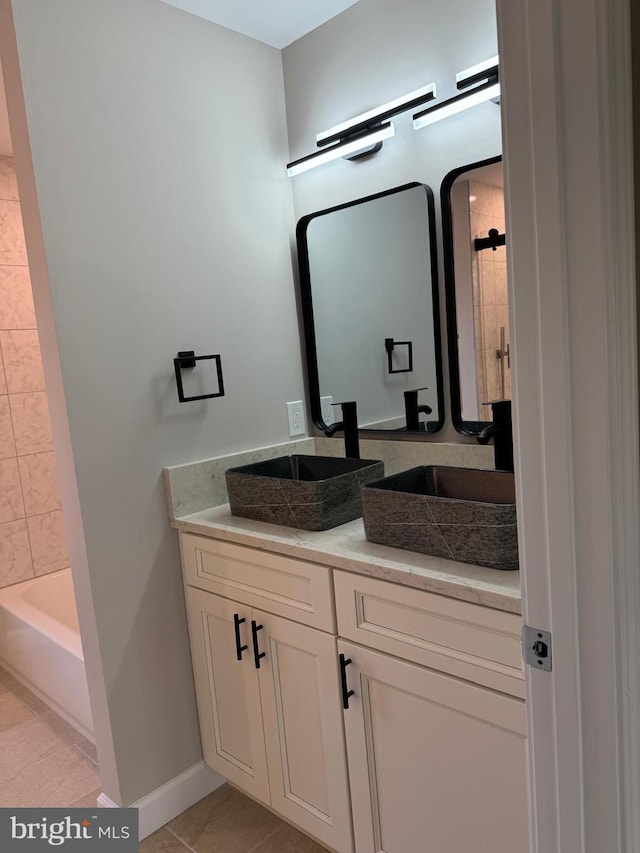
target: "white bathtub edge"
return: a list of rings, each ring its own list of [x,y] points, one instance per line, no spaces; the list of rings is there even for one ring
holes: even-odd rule
[[[208,767],[203,760],[188,769],[146,796],[135,802],[130,806],[139,810],[139,840],[141,841],[159,829],[224,783],[225,779]],[[100,793],[97,801],[99,806],[105,808],[115,808],[120,807],[104,793]]]

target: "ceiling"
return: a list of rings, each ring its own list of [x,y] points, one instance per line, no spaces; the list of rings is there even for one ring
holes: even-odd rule
[[[161,0],[168,4],[281,49],[359,1],[357,0]]]

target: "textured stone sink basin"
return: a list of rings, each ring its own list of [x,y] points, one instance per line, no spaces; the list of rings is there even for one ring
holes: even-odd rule
[[[438,466],[420,466],[369,484],[363,488],[362,501],[366,536],[369,541],[487,567],[506,570],[518,569],[518,556],[514,476],[508,472]]]
[[[226,481],[231,511],[235,515],[306,530],[327,530],[362,516],[361,486],[385,475],[383,462],[368,460],[298,455],[293,455],[226,470]]]

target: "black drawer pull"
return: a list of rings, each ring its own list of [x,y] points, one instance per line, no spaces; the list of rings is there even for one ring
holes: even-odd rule
[[[260,659],[266,656],[266,652],[259,652],[258,640],[257,633],[264,628],[262,624],[258,625],[255,620],[251,620],[251,625],[254,653],[254,660],[256,669],[260,669]]]
[[[354,694],[354,690],[349,690],[348,688],[346,672],[346,667],[353,662],[350,658],[345,659],[345,655],[341,653],[339,657],[340,672],[342,693],[342,699],[343,707],[345,710],[349,708],[349,698]]]
[[[248,649],[248,645],[241,645],[240,625],[246,621],[245,617],[240,618],[237,612],[234,616],[234,624],[236,648],[237,661],[242,661],[242,652]]]

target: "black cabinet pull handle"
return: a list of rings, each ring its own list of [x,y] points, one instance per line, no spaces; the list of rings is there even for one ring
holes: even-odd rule
[[[234,616],[234,624],[236,648],[237,660],[242,661],[242,652],[248,649],[248,645],[241,645],[240,625],[246,621],[245,617],[240,618],[237,612]]]
[[[354,694],[355,690],[349,690],[348,688],[346,672],[346,667],[352,663],[352,659],[348,658],[346,659],[344,654],[340,653],[339,658],[340,671],[342,694],[342,699],[343,707],[345,710],[349,708],[349,698]]]
[[[262,624],[258,625],[255,620],[251,620],[251,625],[254,653],[254,660],[256,669],[260,669],[260,659],[266,656],[266,652],[259,652],[258,640],[257,633],[264,628]]]

